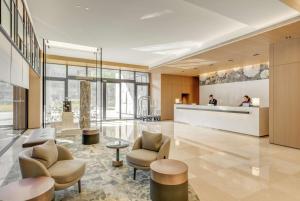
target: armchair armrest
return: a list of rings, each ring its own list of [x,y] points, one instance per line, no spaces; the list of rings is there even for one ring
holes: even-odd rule
[[[158,161],[160,159],[167,159],[169,157],[170,145],[170,139],[169,137],[165,137],[163,144],[162,144],[158,153],[157,157]]]
[[[142,147],[142,139],[143,138],[139,137],[135,140],[133,147],[132,146],[132,150],[141,149]]]
[[[44,176],[51,177],[51,176],[46,167],[40,162],[34,159],[24,156],[19,156],[19,162],[20,168],[22,175],[23,178],[26,178]]]
[[[58,154],[58,161],[63,160],[72,160],[74,159],[70,151],[66,148],[62,146],[58,145],[57,144]]]

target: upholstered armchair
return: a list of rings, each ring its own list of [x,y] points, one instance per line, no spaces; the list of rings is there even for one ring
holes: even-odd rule
[[[127,164],[134,168],[134,173],[133,178],[135,181],[136,177],[136,173],[137,169],[144,170],[148,170],[150,169],[150,165],[153,161],[161,159],[166,159],[169,157],[170,143],[170,138],[161,134],[154,133],[150,133],[145,131],[143,131],[142,136],[137,138],[133,146],[131,151],[126,155]]]
[[[77,183],[78,183],[78,189],[80,194],[81,190],[81,185],[80,178],[84,175],[85,169],[85,163],[79,160],[75,160],[70,152],[64,147],[56,144],[52,140],[50,148],[45,148],[45,144],[49,143],[49,141],[44,144],[27,149],[19,154],[19,161],[22,177],[25,178],[44,176],[52,177],[55,181],[55,191],[65,189]],[[47,158],[43,158],[44,155]]]

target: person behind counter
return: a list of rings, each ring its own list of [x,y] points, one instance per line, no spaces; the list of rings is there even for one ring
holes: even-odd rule
[[[209,96],[209,105],[213,105],[216,106],[217,105],[217,101],[212,94],[210,95]]]
[[[243,100],[241,104],[238,106],[249,107],[252,105],[251,100],[251,98],[247,95],[246,94],[243,98]]]

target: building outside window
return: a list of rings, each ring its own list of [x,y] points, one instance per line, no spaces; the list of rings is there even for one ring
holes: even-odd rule
[[[72,103],[72,110],[75,122],[79,122],[80,108],[80,81],[86,79],[91,82],[91,109],[90,113],[91,117],[91,121],[100,121],[102,113],[103,120],[134,119],[138,110],[138,100],[140,97],[149,95],[149,73],[104,68],[102,69],[103,80],[102,84],[96,80],[97,74],[100,75],[101,70],[91,67],[61,65],[48,63],[46,66],[46,109],[47,123],[57,122],[61,121],[61,117],[63,100],[67,97]],[[143,108],[144,113],[148,112],[148,105],[144,105]],[[102,100],[102,109],[100,106]]]
[[[0,12],[1,22],[1,26],[8,37],[11,43],[15,44],[19,51],[30,64],[35,71],[40,75],[40,48],[37,40],[30,20],[27,12],[25,8],[22,0],[1,0],[1,8]]]
[[[0,127],[14,126],[13,125],[13,86],[9,84],[4,82],[0,82],[0,89],[1,87],[0,94]]]

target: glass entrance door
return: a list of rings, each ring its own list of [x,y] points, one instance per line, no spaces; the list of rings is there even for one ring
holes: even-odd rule
[[[134,83],[121,83],[121,119],[133,119],[134,117],[134,99],[135,95],[134,88]]]
[[[103,82],[103,88],[104,98],[103,102],[104,110],[104,116],[105,120],[113,120],[120,119],[120,83],[105,82],[104,84]]]
[[[142,116],[147,116],[149,113],[149,97],[148,99],[149,93],[149,89],[148,85],[143,85],[137,84],[136,87],[136,94],[137,92],[136,98],[137,106],[136,104],[137,118],[138,118]]]

